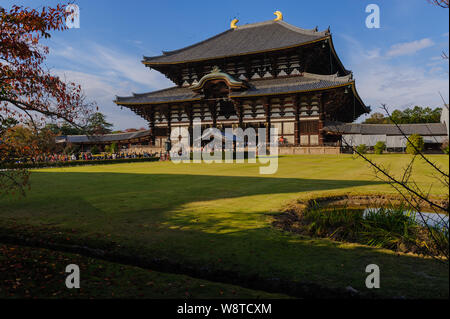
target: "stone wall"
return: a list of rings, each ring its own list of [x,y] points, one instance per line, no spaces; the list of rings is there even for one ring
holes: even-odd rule
[[[315,155],[324,154],[340,154],[340,147],[321,146],[317,146],[315,147],[279,147],[279,154],[282,155],[300,155],[311,154]]]

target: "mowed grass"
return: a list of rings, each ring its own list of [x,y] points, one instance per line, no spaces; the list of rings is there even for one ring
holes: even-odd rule
[[[139,163],[37,170],[32,173],[31,188],[26,197],[0,197],[0,214],[2,227],[7,228],[13,225],[30,225],[45,229],[56,229],[70,233],[70,241],[97,244],[98,239],[114,243],[114,249],[143,258],[160,258],[217,270],[231,270],[249,276],[257,275],[270,279],[277,278],[302,282],[311,282],[330,287],[352,287],[365,292],[365,269],[368,264],[378,264],[381,270],[381,288],[376,292],[383,296],[396,296],[434,298],[448,298],[448,267],[431,260],[412,255],[397,254],[390,251],[360,245],[335,242],[325,239],[314,239],[280,231],[272,227],[273,214],[279,214],[288,203],[296,199],[316,196],[344,194],[396,194],[392,188],[375,177],[372,169],[361,159],[346,155],[288,156],[279,158],[279,171],[273,175],[259,175],[259,164],[176,164],[169,162]],[[449,191],[436,180],[435,174],[422,160],[417,160],[414,166],[413,178],[418,184],[431,192],[432,196],[443,196]],[[399,176],[412,157],[408,155],[370,156]],[[436,155],[429,157],[448,171],[448,156]]]

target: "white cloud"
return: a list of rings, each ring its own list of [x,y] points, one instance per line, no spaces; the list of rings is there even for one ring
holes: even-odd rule
[[[158,89],[170,86],[170,82],[161,73],[146,68],[141,62],[143,56],[127,54],[98,44],[91,43],[83,47],[83,49],[76,49],[71,46],[64,43],[55,43],[56,47],[51,49],[50,54],[56,57],[61,57],[67,60],[67,64],[71,65],[71,69],[88,70],[95,71],[95,74],[101,73],[109,77],[114,76],[118,78],[123,78],[144,86],[150,89]]]
[[[354,72],[357,89],[366,105],[371,105],[373,111],[377,111],[381,104],[387,104],[390,110],[417,105],[435,107],[441,106],[442,102],[439,93],[440,91],[448,102],[449,84],[448,74],[436,68],[435,69],[424,66],[418,63],[408,64],[403,64],[395,63],[389,58],[385,56],[375,56],[372,49],[365,49],[359,42],[354,39],[344,36],[352,48],[350,57],[349,66]]]
[[[433,67],[428,71],[431,73],[438,73],[444,71],[442,67]]]
[[[99,107],[99,111],[105,114],[109,122],[113,123],[116,129],[147,127],[147,122],[139,116],[128,109],[117,106],[113,101],[116,95],[121,95],[123,96],[130,95],[135,87],[132,82],[123,82],[117,81],[113,78],[106,78],[102,76],[76,71],[56,69],[52,72],[66,79],[81,85],[85,94],[89,100],[95,100]]]
[[[405,55],[410,55],[415,53],[421,50],[434,45],[434,43],[431,39],[427,38],[410,42],[408,42],[400,43],[392,45],[390,49],[387,53],[386,55],[390,57]]]
[[[58,67],[52,71],[69,80],[81,85],[88,100],[96,101],[99,106],[100,111],[106,115],[108,120],[113,123],[116,129],[136,128],[148,126],[146,121],[126,108],[122,109],[112,102],[116,96],[128,96],[135,92],[147,92],[173,86],[171,82],[160,73],[145,67],[141,62],[142,57],[132,55],[96,44],[89,44],[79,49],[61,42],[56,42],[51,45],[50,61],[58,61]]]
[[[372,59],[379,58],[381,55],[381,50],[379,48],[375,48],[377,49],[369,50],[367,51],[366,58],[368,59]]]

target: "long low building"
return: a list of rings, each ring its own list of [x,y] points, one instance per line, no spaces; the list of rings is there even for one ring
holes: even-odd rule
[[[441,116],[441,123],[401,124],[397,126],[393,124],[367,124],[332,122],[325,122],[323,128],[319,131],[327,140],[324,148],[318,152],[305,151],[305,148],[295,146],[289,143],[280,149],[280,154],[319,154],[332,153],[336,154],[340,150],[345,152],[361,144],[372,147],[379,141],[385,141],[388,151],[401,152],[405,151],[407,141],[405,137],[414,134],[418,134],[424,138],[425,146],[425,150],[430,151],[440,151],[442,144],[449,141],[449,115],[448,108],[444,106]],[[114,134],[96,135],[80,135],[58,136],[55,142],[59,143],[80,145],[82,151],[89,151],[94,144],[102,149],[107,145],[112,143],[116,143],[120,149],[126,149],[136,153],[149,152],[162,152],[165,148],[164,142],[166,138],[160,138],[156,139],[152,134],[152,130],[139,130],[141,131]],[[272,123],[271,126],[275,127],[277,123]],[[180,128],[174,127],[174,131]]]
[[[56,143],[61,144],[72,144],[81,146],[81,151],[89,151],[91,147],[95,145],[99,147],[103,150],[104,146],[116,143],[120,149],[124,148],[129,149],[139,147],[143,145],[148,145],[150,140],[151,134],[151,130],[139,130],[141,131],[132,132],[98,135],[76,135],[60,136],[56,137]]]
[[[397,126],[393,124],[367,124],[345,123],[326,123],[323,129],[326,135],[335,135],[341,142],[341,144],[344,149],[348,146],[356,147],[362,143],[369,147],[373,147],[378,141],[382,141],[386,143],[387,149],[393,151],[402,151],[406,148],[407,140],[404,136],[409,136],[415,134],[421,135],[424,139],[426,150],[439,150],[442,144],[448,140],[448,131],[445,123],[401,124]]]
[[[406,124],[402,124],[398,126],[391,124],[367,124],[345,123],[330,123],[325,124],[322,133],[335,141],[332,146],[340,146],[345,152],[345,148],[349,146],[355,147],[361,144],[372,147],[379,141],[385,142],[388,150],[400,152],[404,151],[407,142],[405,136],[409,136],[413,134],[420,134],[424,139],[426,150],[439,150],[442,144],[448,140],[448,129],[446,123]],[[163,151],[163,145],[157,147],[151,144],[151,130],[142,130],[136,132],[100,135],[80,135],[58,136],[55,142],[60,143],[80,145],[83,151],[89,151],[93,145],[99,146],[102,150],[105,145],[116,143],[120,149],[125,149]]]

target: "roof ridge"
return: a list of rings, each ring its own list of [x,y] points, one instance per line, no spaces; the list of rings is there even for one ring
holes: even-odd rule
[[[237,31],[248,28],[256,27],[260,26],[265,25],[276,23],[275,21],[271,20],[267,20],[265,21],[252,23],[248,23],[243,25],[237,25],[237,28],[232,30]]]
[[[317,31],[317,28],[311,29],[306,29],[295,26],[286,22],[282,20],[274,21],[276,20],[267,20],[267,21],[252,23],[239,26],[238,25],[236,29],[233,30],[238,31],[244,29],[262,26],[265,25],[274,24],[278,24],[292,31],[297,32],[302,34],[313,35],[322,35],[324,36],[328,34],[328,30],[321,31]]]
[[[282,20],[278,20],[280,21],[273,21],[295,32],[311,35],[322,35],[324,36],[329,34],[329,30],[328,29],[323,31],[317,31],[317,27],[313,29],[304,29],[293,25],[286,22]]]

